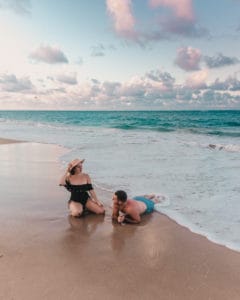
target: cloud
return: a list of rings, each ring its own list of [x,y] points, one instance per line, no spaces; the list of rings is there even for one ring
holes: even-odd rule
[[[118,34],[124,37],[131,38],[135,35],[134,34],[135,19],[132,13],[131,7],[132,5],[132,1],[130,0],[106,0],[107,10],[113,21],[114,28],[117,33]]]
[[[100,56],[98,57],[105,56],[107,51],[115,51],[116,49],[116,47],[112,44],[104,45],[100,43],[100,44],[91,47],[91,56],[95,57]]]
[[[60,74],[57,76],[57,80],[60,82],[71,85],[74,85],[78,83],[76,75],[76,73],[71,73],[73,74]]]
[[[189,21],[193,21],[195,17],[194,18],[194,14],[192,4],[192,0],[149,0],[150,6],[152,6],[154,8],[161,6],[164,6],[173,10],[174,15],[178,18],[183,19]]]
[[[194,38],[206,36],[208,35],[208,30],[199,26],[196,21],[193,9],[192,0],[144,0],[149,3],[151,10],[155,12],[155,17],[151,21],[151,28],[141,30],[141,22],[136,20],[132,11],[132,0],[106,0],[107,5],[107,9],[113,21],[114,29],[117,34],[118,35],[126,39],[144,46],[148,42],[171,38],[174,35]],[[164,10],[161,8],[167,8]]]
[[[175,99],[176,94],[173,88],[175,80],[169,73],[163,72],[159,70],[153,70],[140,77],[136,76],[130,79],[129,81],[121,83],[117,82],[106,82],[99,86],[101,90],[107,98],[112,99],[117,99],[123,105],[131,105],[134,107],[144,106],[149,108],[157,103],[163,102],[169,99]]]
[[[31,6],[30,0],[0,0],[0,9],[6,9],[11,10],[18,14],[30,14],[30,10]]]
[[[34,87],[29,77],[18,77],[13,74],[6,74],[0,75],[0,104],[2,109],[15,108],[20,106],[26,109],[90,109],[94,110],[101,109],[160,109],[214,109],[225,108],[240,109],[240,81],[234,76],[222,81],[218,79],[211,83],[207,84],[208,69],[192,73],[185,82],[181,83],[177,82],[172,74],[165,72],[160,69],[155,69],[145,73],[141,76],[135,76],[124,82],[114,81],[104,81],[94,78],[77,83],[76,74],[74,73],[63,74],[53,77],[49,75],[48,77],[36,79]],[[64,85],[58,82],[66,83]]]
[[[118,82],[101,82],[97,81],[97,84],[93,84],[92,87],[88,89],[88,93],[84,95],[84,99],[88,99],[87,105],[91,105],[93,109],[95,108],[94,104],[98,103],[98,108],[102,105],[111,109],[130,109],[134,107],[134,109],[199,109],[238,108],[240,107],[240,96],[232,94],[230,91],[220,92],[210,89],[205,82],[207,75],[207,70],[196,72],[186,84],[180,85],[175,84],[175,79],[171,74],[157,70],[153,70],[140,77],[134,77],[128,81],[122,83]],[[84,100],[79,98],[78,98],[79,103]]]
[[[198,70],[200,69],[199,64],[202,58],[201,51],[198,49],[190,47],[182,47],[177,50],[177,56],[175,60],[175,64],[179,66],[182,69],[186,71],[193,71]]]
[[[196,72],[192,74],[192,75],[187,78],[186,82],[186,86],[191,88],[198,89],[203,89],[207,87],[206,80],[208,76],[208,71],[206,70],[202,70],[197,72]]]
[[[92,46],[91,49],[92,53],[91,51],[91,56],[98,57],[105,56],[105,47],[101,44],[100,44],[96,46]]]
[[[166,72],[162,72],[158,70],[153,70],[151,71],[146,73],[145,78],[147,78],[155,82],[161,83],[162,87],[164,87],[166,89],[172,88],[175,81],[175,80],[171,75],[170,73]]]
[[[30,91],[33,89],[33,85],[31,81],[30,81],[28,77],[17,78],[16,75],[12,74],[3,74],[1,75],[0,76],[0,86],[2,91],[11,92],[23,92]]]
[[[221,81],[218,79],[214,80],[216,81],[210,85],[209,88],[213,90],[224,91],[240,91],[240,81],[235,77],[231,77],[231,76],[226,79],[227,80]]]
[[[206,90],[197,98],[198,106],[206,108],[215,109],[231,109],[239,108],[240,104],[240,96],[235,96],[227,92],[223,93],[218,92],[210,90]]]
[[[68,63],[68,60],[64,53],[58,48],[49,46],[41,46],[38,48],[29,55],[30,58],[38,62],[44,62],[49,64]]]
[[[92,78],[91,81],[92,83],[98,85],[96,84],[100,84],[100,81],[94,78]]]
[[[158,19],[158,23],[160,27],[158,31],[172,34],[176,35],[180,35],[188,37],[202,37],[208,35],[207,29],[200,27],[196,24],[196,20],[193,8],[192,0],[149,0],[150,5],[152,8],[165,7],[171,12],[159,15]]]
[[[208,30],[202,27],[200,27],[194,22],[196,21],[190,21],[183,19],[171,16],[167,17],[161,17],[158,22],[160,27],[159,31],[167,33],[172,35],[176,35],[194,38],[198,38],[202,37],[207,36],[209,35]]]
[[[105,81],[102,86],[103,92],[109,96],[112,97],[117,95],[118,91],[118,90],[121,86],[121,83],[117,82],[113,82]]]
[[[229,57],[225,56],[221,53],[218,53],[218,54],[212,57],[208,56],[204,56],[204,60],[206,64],[209,68],[217,68],[232,65],[238,64],[240,61],[238,58],[234,57]]]

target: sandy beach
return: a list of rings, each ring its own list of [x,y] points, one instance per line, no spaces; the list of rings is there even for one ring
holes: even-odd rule
[[[57,184],[62,172],[57,160],[64,150],[56,145],[32,143],[20,143],[6,139],[0,139],[0,145],[1,216],[0,247],[0,299],[8,300],[67,299],[155,299],[172,300],[176,299],[193,300],[197,299],[236,300],[240,299],[240,254],[225,247],[215,244],[179,225],[162,214],[156,213],[145,217],[140,225],[118,225],[111,222],[111,195],[98,189],[99,198],[106,204],[106,216],[89,215],[79,219],[69,217],[67,209],[68,192]]]

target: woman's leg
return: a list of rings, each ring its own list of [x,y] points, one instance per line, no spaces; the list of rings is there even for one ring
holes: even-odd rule
[[[83,211],[83,207],[80,203],[72,201],[70,201],[69,206],[69,208],[71,216],[76,217],[78,217],[82,215]]]
[[[88,199],[86,203],[86,205],[85,205],[88,210],[97,214],[104,214],[105,212],[105,210],[103,206],[100,206],[96,204],[96,203],[89,199]]]

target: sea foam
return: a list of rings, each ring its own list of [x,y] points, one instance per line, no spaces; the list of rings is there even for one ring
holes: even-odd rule
[[[11,116],[0,114],[0,136],[22,140],[58,144],[70,150],[59,159],[63,170],[71,159],[78,157],[85,158],[84,171],[90,174],[95,184],[112,192],[120,188],[126,190],[130,197],[142,194],[158,192],[166,197],[162,204],[156,205],[157,210],[167,215],[191,230],[204,235],[211,240],[227,246],[236,250],[240,249],[239,213],[240,209],[239,195],[240,191],[239,185],[240,163],[239,159],[240,139],[238,135],[239,127],[233,127],[229,130],[219,127],[222,122],[225,126],[236,125],[237,113],[224,113],[225,122],[216,119],[222,114],[216,113],[184,113],[171,112],[163,114],[155,112],[154,114],[143,112],[128,114],[121,112],[96,114],[88,112],[74,113],[39,113],[32,114],[26,111],[25,115],[21,115],[12,113]],[[129,124],[135,123],[134,128],[128,125],[128,129],[116,126],[116,122],[123,122],[124,117]],[[210,126],[215,132],[219,131],[225,134],[209,134],[209,129],[204,126]],[[167,124],[167,130],[155,130],[159,126],[163,126]],[[226,135],[228,131],[238,133],[234,136]],[[157,117],[166,119],[153,124]],[[198,126],[197,130],[189,130],[194,127]]]

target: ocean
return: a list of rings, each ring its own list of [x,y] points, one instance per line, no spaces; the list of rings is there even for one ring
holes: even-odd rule
[[[240,119],[240,111],[90,111],[0,111],[0,137],[10,138],[36,142],[56,144],[69,149],[60,159],[59,163],[64,170],[69,161],[75,158],[85,158],[84,170],[91,175],[93,182],[99,187],[113,192],[118,189],[123,189],[127,191],[130,197],[146,193],[155,193],[162,196],[162,202],[155,206],[158,211],[164,213],[180,224],[187,227],[192,231],[206,236],[210,240],[240,252]]]

